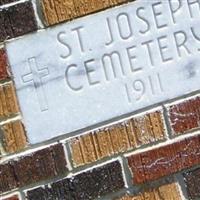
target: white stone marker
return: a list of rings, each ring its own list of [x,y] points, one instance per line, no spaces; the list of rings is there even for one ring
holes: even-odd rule
[[[17,40],[11,41],[6,45],[10,64],[14,78],[18,97],[29,140],[32,143],[38,143],[55,137],[82,129],[135,111],[142,108],[174,98],[200,89],[200,1],[156,0],[139,0],[134,2],[63,24],[25,36]]]

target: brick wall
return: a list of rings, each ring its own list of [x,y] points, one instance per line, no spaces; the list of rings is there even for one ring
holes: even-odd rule
[[[75,137],[68,137],[64,136],[34,145],[30,144],[27,136],[17,97],[13,78],[9,68],[9,59],[6,53],[5,44],[11,40],[17,40],[17,38],[63,22],[94,13],[130,2],[125,0],[26,0],[0,0],[0,40],[1,44],[0,53],[0,154],[0,200],[56,200],[86,200],[90,199],[133,200],[177,200],[190,199],[194,200],[200,198],[200,112],[200,92],[196,92],[149,107],[112,123],[106,123],[97,128],[81,132]]]

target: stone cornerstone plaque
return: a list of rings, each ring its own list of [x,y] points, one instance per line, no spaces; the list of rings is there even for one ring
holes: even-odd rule
[[[124,115],[145,107],[195,91],[200,89],[200,1],[184,0],[164,0],[160,1],[154,0],[149,1],[139,0],[132,3],[66,23],[26,36],[15,41],[10,41],[6,46],[20,104],[30,143],[37,143],[63,134],[72,132],[117,117]]]

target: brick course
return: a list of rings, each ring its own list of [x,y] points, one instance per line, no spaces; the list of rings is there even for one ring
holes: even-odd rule
[[[26,186],[33,183],[53,177],[66,172],[67,171],[65,157],[63,148],[61,144],[58,144],[27,155],[19,158],[15,160],[12,160],[5,164],[0,164],[0,193],[1,193],[20,187]]]
[[[46,199],[53,200],[57,199],[74,200],[92,200],[98,197],[106,194],[112,192],[118,191],[124,187],[124,183],[122,173],[122,169],[120,163],[117,161],[110,163],[103,166],[92,169],[92,170],[81,173],[70,178],[64,179],[52,184],[49,186],[41,187],[27,192],[27,200],[41,200]]]
[[[165,146],[140,153],[133,155],[127,156],[129,166],[133,174],[133,184],[140,184],[158,179],[164,176],[170,175],[177,172],[190,167],[200,164],[200,135],[192,137]]]
[[[165,131],[162,113],[159,109],[157,111],[147,114],[136,117],[122,123],[113,126],[107,127],[99,131],[81,136],[71,140],[70,143],[72,153],[72,157],[75,166],[78,166],[90,163],[108,156],[127,151],[141,146],[146,144],[150,144],[165,139]]]

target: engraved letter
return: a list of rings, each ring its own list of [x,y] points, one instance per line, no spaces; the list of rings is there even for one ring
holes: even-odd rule
[[[146,18],[145,20],[145,17],[141,15],[141,12],[145,10],[144,7],[139,7],[141,8],[138,8],[136,12],[136,16],[144,22],[146,26],[146,29],[138,31],[142,34],[143,34],[147,33],[150,29],[150,24]]]
[[[65,74],[66,76],[67,85],[68,85],[71,90],[76,91],[80,91],[83,87],[83,85],[77,86],[75,86],[71,83],[70,78],[70,71],[74,69],[74,70],[78,70],[77,69],[78,66],[74,64],[73,64],[69,66],[68,67]],[[79,80],[78,83],[80,82]]]
[[[81,26],[73,29],[71,30],[74,31],[77,33],[78,41],[80,48],[81,52],[84,53],[85,51],[83,43],[83,39],[81,33],[81,32],[84,28],[85,27]]]
[[[141,99],[144,95],[146,91],[145,82],[144,84],[143,80],[135,80],[133,84],[133,88],[135,92],[137,97],[136,98],[137,101],[141,100]]]
[[[179,10],[182,6],[182,4],[181,0],[179,0],[175,1],[179,4],[175,7],[174,4],[175,6],[174,0],[169,0],[169,5],[171,13],[172,19],[174,24],[176,24],[175,15]]]
[[[159,19],[163,19],[161,18],[163,15],[164,14],[160,11],[156,9],[160,9],[159,8],[162,4],[162,2],[158,2],[153,4],[152,3],[152,7],[155,21],[157,28],[160,29],[168,26],[167,25],[167,24],[162,23],[164,24],[161,24],[160,22],[159,23]],[[162,21],[164,20],[160,20],[161,21]]]
[[[108,29],[109,34],[110,38],[110,41],[106,43],[106,46],[108,46],[114,42],[114,39],[112,31],[111,24],[109,18],[106,18]]]
[[[151,65],[154,66],[154,62],[151,49],[150,44],[152,44],[153,41],[151,40],[148,41],[141,44],[144,45],[147,47],[147,50],[149,57]]]
[[[127,52],[129,61],[131,67],[131,71],[134,72],[141,71],[142,69],[142,67],[139,67],[135,68],[133,63],[136,59],[137,61],[137,56],[133,54],[133,52],[136,48],[136,46],[132,46],[132,47],[127,48]]]
[[[86,73],[88,81],[90,85],[95,85],[100,83],[100,81],[98,80],[94,80],[94,78],[92,78],[92,74],[95,75],[95,73],[97,66],[92,66],[92,64],[95,64],[95,60],[93,59],[89,60],[84,62],[85,66]]]
[[[195,7],[191,7],[195,5],[198,7],[199,10],[197,11],[200,12],[200,1],[198,0],[187,0],[188,4],[188,6],[191,18],[192,18],[194,17],[193,12],[194,14],[193,8]]]
[[[189,49],[186,45],[187,39],[187,34],[183,31],[178,31],[174,33],[175,40],[178,53],[179,57],[181,57],[181,46],[188,54],[192,54],[191,53]]]
[[[191,27],[191,31],[193,36],[194,36],[194,38],[200,42],[200,33],[198,36],[194,29],[195,28]]]
[[[169,42],[167,42],[167,36],[162,36],[158,38],[158,44],[160,52],[161,57],[163,62],[167,62],[173,59],[173,58],[168,55],[167,57],[167,53],[168,47]],[[169,54],[169,51],[168,52]]]
[[[57,36],[57,38],[58,42],[62,44],[62,45],[66,47],[67,51],[68,52],[64,55],[60,55],[60,56],[62,59],[66,59],[71,56],[72,51],[70,46],[66,43],[62,37],[63,36],[67,36],[66,33],[67,32],[62,31],[64,32],[59,32]]]
[[[132,35],[132,30],[130,21],[129,17],[127,13],[120,13],[117,17],[117,22],[120,35],[120,37],[124,40],[125,40],[129,39]]]
[[[110,81],[111,78],[109,78],[110,74],[110,70],[107,69],[111,66],[111,71],[114,76],[114,78],[117,78],[117,74],[121,74],[121,72],[123,76],[124,75],[124,71],[122,63],[121,55],[116,51],[113,52],[109,54],[104,54],[102,58],[102,63],[104,70],[105,76],[107,81]],[[119,71],[120,69],[120,73]]]

